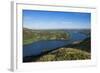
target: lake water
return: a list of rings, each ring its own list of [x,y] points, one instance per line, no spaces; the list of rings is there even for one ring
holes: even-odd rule
[[[84,34],[80,33],[77,31],[71,31],[69,33],[70,35],[70,39],[68,40],[43,40],[31,43],[31,44],[24,45],[23,48],[23,57],[35,55],[38,55],[42,53],[46,50],[48,50],[46,51],[52,50],[56,48],[62,47],[63,46],[68,45],[76,41],[80,41],[85,39],[86,38],[88,37]]]

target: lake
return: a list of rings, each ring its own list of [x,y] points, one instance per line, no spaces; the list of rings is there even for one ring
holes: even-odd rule
[[[87,39],[87,35],[84,34],[77,31],[69,31],[67,33],[69,32],[70,36],[71,37],[67,40],[43,40],[31,43],[32,44],[23,45],[23,57],[31,56],[35,56],[40,54],[44,52],[45,51],[53,50],[53,49],[65,46],[66,45],[68,45],[72,43],[77,41],[81,41],[85,39],[86,37]]]

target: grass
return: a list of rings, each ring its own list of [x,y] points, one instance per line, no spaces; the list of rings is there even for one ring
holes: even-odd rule
[[[23,40],[23,44],[29,44],[33,42],[33,39],[29,39],[27,40]]]
[[[75,60],[87,60],[91,59],[91,53],[77,49],[78,48],[60,48],[58,49],[43,55],[35,57],[36,56],[32,56],[24,58],[24,61],[22,62],[42,62],[55,61],[62,61]]]
[[[91,54],[87,52],[77,49],[73,48],[61,48],[55,51],[53,51],[49,53],[38,58],[36,61],[57,61],[70,60],[81,60],[90,59],[91,58]]]

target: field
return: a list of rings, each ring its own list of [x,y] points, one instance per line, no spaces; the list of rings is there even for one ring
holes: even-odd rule
[[[47,30],[48,31],[40,31],[42,30],[38,31],[40,30],[35,30],[24,28],[23,31],[23,44],[30,44],[30,43],[42,40],[67,40],[69,38],[69,34],[64,33],[66,32],[60,31],[61,32],[55,31],[51,31],[51,32]]]

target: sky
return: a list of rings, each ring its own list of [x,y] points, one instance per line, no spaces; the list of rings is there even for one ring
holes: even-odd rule
[[[91,26],[91,13],[84,13],[80,12],[82,13],[78,12],[64,12],[50,11],[46,11],[32,10],[23,10],[23,27],[33,29],[87,29],[91,27],[90,24]]]

